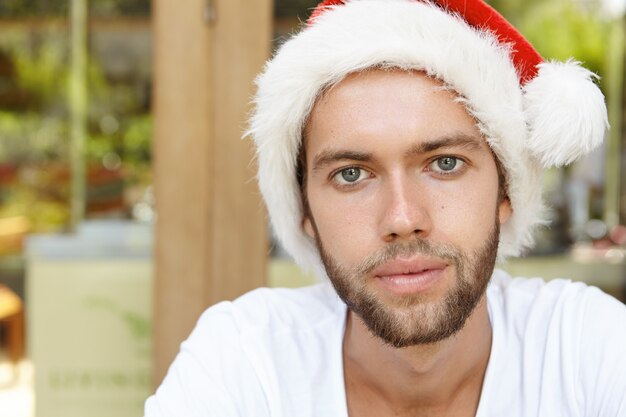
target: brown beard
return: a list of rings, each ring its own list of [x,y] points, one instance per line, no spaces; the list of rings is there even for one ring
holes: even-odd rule
[[[494,268],[497,253],[499,233],[499,224],[496,219],[495,225],[482,247],[469,256],[454,246],[445,244],[435,244],[421,237],[407,242],[392,242],[379,252],[367,258],[354,268],[344,268],[324,249],[316,229],[316,243],[328,276],[340,298],[345,302],[349,309],[360,317],[372,333],[380,338],[386,343],[397,348],[435,343],[448,338],[460,331],[485,292]],[[384,300],[367,286],[370,273],[377,267],[389,260],[399,257],[410,257],[417,255],[433,257],[445,260],[456,272],[456,279],[454,285],[443,298],[434,302],[428,302],[422,295],[398,296],[391,302]]]

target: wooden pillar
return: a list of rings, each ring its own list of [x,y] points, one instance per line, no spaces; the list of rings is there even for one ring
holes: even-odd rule
[[[266,220],[254,178],[255,169],[251,163],[251,143],[239,139],[245,126],[255,76],[260,70],[270,51],[272,0],[154,0],[153,5],[154,54],[154,114],[155,118],[154,169],[157,214],[155,255],[154,352],[154,384],[160,384],[182,341],[188,336],[200,313],[210,305],[221,300],[232,299],[249,290],[265,284],[267,249]]]

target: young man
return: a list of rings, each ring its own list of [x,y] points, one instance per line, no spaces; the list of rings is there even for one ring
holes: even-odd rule
[[[532,244],[532,230],[542,222],[541,168],[569,163],[601,143],[606,127],[606,108],[591,74],[574,62],[546,64],[520,34],[482,1],[336,0],[319,5],[305,29],[283,45],[261,75],[250,132],[258,147],[260,185],[278,238],[301,266],[317,271],[326,283],[299,290],[256,290],[235,301],[217,304],[203,315],[156,394],[146,403],[146,416],[378,416],[626,416],[626,331],[626,307],[594,288],[564,280],[550,281],[514,279],[493,268],[496,260],[516,255]]]

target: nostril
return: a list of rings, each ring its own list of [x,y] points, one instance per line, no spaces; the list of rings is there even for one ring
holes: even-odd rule
[[[391,234],[387,234],[384,239],[386,243],[391,243],[397,240],[397,239],[399,235],[395,233],[389,233]]]
[[[393,232],[388,234],[385,237],[385,241],[389,243],[401,238],[401,235],[397,233]],[[413,236],[414,235],[420,237],[424,234],[424,231],[420,229],[414,229],[413,232],[408,234],[409,236],[410,234],[412,238]]]

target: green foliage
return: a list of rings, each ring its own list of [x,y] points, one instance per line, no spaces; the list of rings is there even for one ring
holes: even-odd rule
[[[40,0],[3,0],[0,3],[0,16],[5,17],[30,16],[51,15],[62,15],[67,14],[69,2],[68,0],[54,0],[50,1]]]
[[[68,154],[68,143],[69,131],[67,115],[68,111],[67,107],[68,85],[70,75],[66,39],[53,36],[48,37],[34,44],[23,38],[14,37],[12,43],[5,41],[1,48],[12,58],[16,70],[14,82],[17,88],[27,93],[31,100],[28,111],[0,111],[0,161],[20,161],[62,158]],[[97,62],[90,61],[88,67],[88,79],[90,99],[95,102],[105,103],[110,97],[112,88],[109,86]],[[97,106],[90,106],[92,116]],[[108,106],[116,106],[117,102],[111,102]],[[103,110],[110,111],[110,107]]]
[[[27,216],[36,232],[63,229],[68,222],[69,182],[69,144],[68,91],[70,73],[68,36],[62,31],[32,32],[17,30],[4,33],[0,37],[0,52],[3,58],[4,71],[0,80],[0,86],[10,93],[27,98],[25,105],[13,106],[10,99],[0,103],[0,206],[0,217],[15,215]],[[89,200],[106,198],[109,202],[123,201],[123,184],[141,189],[150,183],[150,146],[152,135],[152,121],[142,91],[133,79],[119,81],[108,79],[96,57],[92,56],[88,62],[88,127],[85,157],[90,173]],[[2,177],[3,171],[16,169],[16,177]]]
[[[153,123],[151,115],[142,115],[129,118],[127,127],[123,135],[123,139],[125,156],[130,160],[136,161],[137,163],[149,161],[151,156],[151,140],[153,136]]]
[[[13,48],[9,51],[15,65],[17,87],[34,94],[38,101],[43,101],[43,105],[51,105],[64,99],[66,95],[68,78],[69,78],[66,52],[60,42],[44,42],[36,48]]]
[[[68,127],[64,120],[57,117],[43,116],[35,112],[21,113],[0,111],[0,163],[21,163],[29,161],[56,160],[61,158],[65,150],[59,144],[63,142],[68,133]]]
[[[589,10],[585,10],[573,2],[567,1],[550,1],[537,4],[527,10],[521,20],[520,29],[545,59],[555,59],[561,61],[574,58],[585,63],[586,67],[597,73],[602,73],[605,65],[609,32],[609,25],[601,19],[599,15]]]
[[[533,45],[544,58],[562,61],[573,58],[584,63],[585,67],[601,75],[606,72],[606,58],[608,54],[608,45],[610,26],[605,17],[601,15],[602,2],[598,0],[580,2],[569,0],[487,0],[490,4],[516,26]]]
[[[31,229],[38,232],[56,232],[64,229],[69,220],[69,216],[67,202],[59,199],[57,196],[46,196],[41,194],[51,191],[49,187],[47,190],[44,184],[48,181],[55,181],[54,174],[48,171],[31,172],[26,172],[21,175],[22,177],[30,175],[40,176],[43,175],[51,176],[47,179],[38,178],[38,187],[27,186],[15,184],[7,189],[3,190],[0,208],[0,218],[19,216],[24,216],[29,219],[31,225]],[[26,181],[32,181],[34,178],[21,178]]]
[[[87,145],[86,155],[89,160],[94,162],[102,160],[107,154],[114,153],[118,154],[125,162],[137,166],[148,166],[151,154],[150,150],[152,134],[152,117],[148,114],[143,114],[139,115],[122,117],[120,122],[116,117],[109,115],[104,116],[103,118],[114,120],[119,124],[114,133],[107,133],[102,131],[102,127],[100,127],[100,132],[94,132],[90,135]]]
[[[39,16],[67,16],[69,12],[69,8],[70,0],[2,0],[0,3],[0,18],[28,17]],[[150,0],[89,0],[90,12],[91,16],[146,16],[150,14]]]
[[[517,27],[520,19],[527,13],[525,12],[539,4],[546,3],[546,0],[486,0],[489,4],[506,18],[510,22]],[[550,3],[552,0],[548,0]]]

